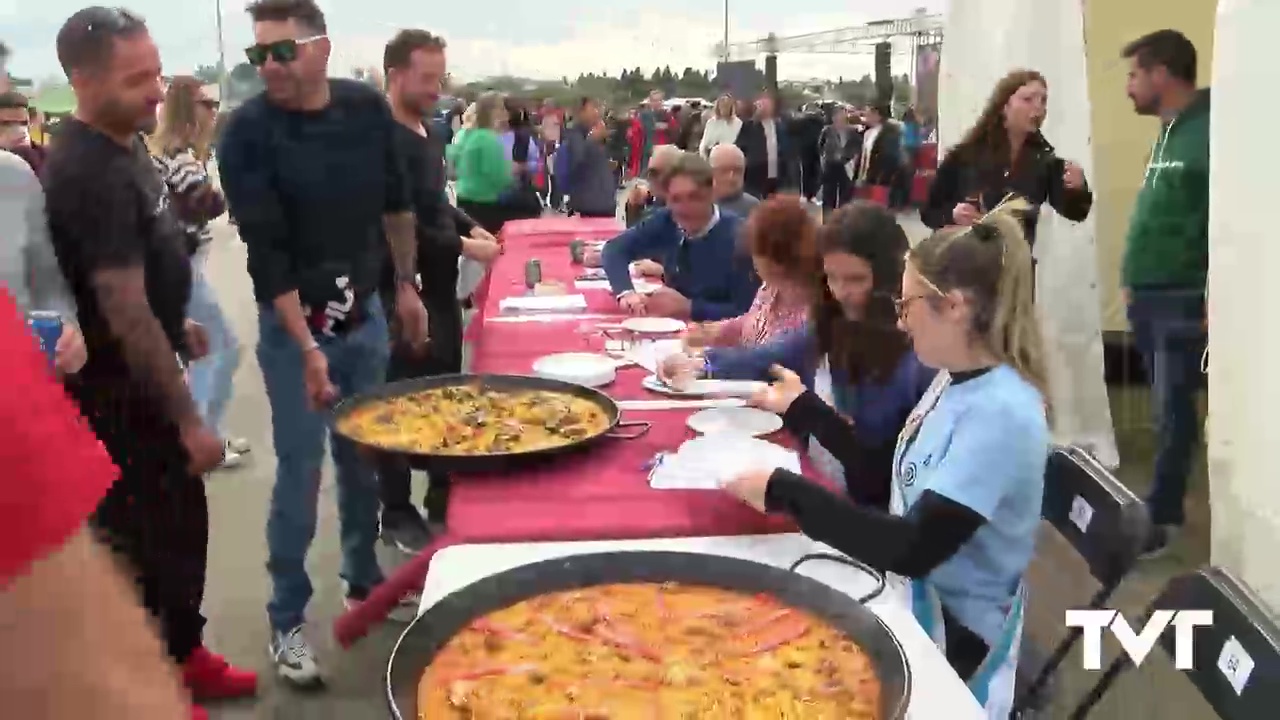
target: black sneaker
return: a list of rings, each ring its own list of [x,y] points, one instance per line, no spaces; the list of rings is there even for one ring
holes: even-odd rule
[[[384,508],[381,514],[380,527],[380,534],[383,541],[408,554],[416,554],[426,547],[432,539],[432,534],[421,514],[412,505],[401,508]]]
[[[1155,559],[1165,554],[1176,539],[1180,526],[1172,525],[1153,525],[1150,530],[1140,556],[1142,560]]]

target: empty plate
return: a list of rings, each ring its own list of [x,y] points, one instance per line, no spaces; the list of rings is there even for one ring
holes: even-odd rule
[[[723,434],[739,435],[758,437],[778,431],[783,425],[782,419],[776,414],[755,408],[745,407],[717,407],[702,410],[691,415],[687,420],[688,428],[704,435]]]
[[[614,381],[619,361],[608,356],[599,354],[570,352],[544,356],[535,361],[532,369],[536,376],[584,385],[590,387],[600,387]]]
[[[640,334],[671,334],[680,332],[686,329],[687,325],[683,320],[673,318],[655,317],[633,317],[625,320],[621,323],[623,329]]]

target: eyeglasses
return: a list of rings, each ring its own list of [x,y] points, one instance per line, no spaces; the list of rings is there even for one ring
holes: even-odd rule
[[[892,299],[897,317],[903,318],[908,310],[911,303],[917,300],[926,298],[928,296],[922,294],[904,297],[896,297]]]
[[[296,39],[284,39],[270,43],[253,45],[245,49],[245,54],[249,64],[255,67],[261,67],[270,59],[279,64],[288,64],[298,59],[301,46],[326,38],[326,35],[316,35],[311,37]]]

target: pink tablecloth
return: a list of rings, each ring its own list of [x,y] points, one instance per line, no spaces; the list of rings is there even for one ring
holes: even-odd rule
[[[624,411],[622,420],[650,422],[649,430],[636,439],[603,438],[586,450],[518,471],[454,477],[447,520],[448,530],[436,543],[402,567],[362,607],[339,618],[334,630],[343,644],[359,639],[371,624],[381,619],[402,593],[420,588],[432,555],[438,549],[455,543],[622,539],[749,534],[790,531],[795,528],[785,519],[763,515],[716,491],[654,490],[648,486],[646,465],[658,452],[673,451],[692,434],[685,426],[688,410]],[[488,290],[474,322],[472,371],[482,373],[527,374],[535,358],[553,352],[602,349],[604,339],[593,328],[602,320],[581,318],[553,322],[521,323],[494,322],[501,298],[524,292],[523,269],[528,258],[540,259],[544,279],[561,281],[571,288],[583,268],[571,264],[568,246],[573,237],[608,237],[618,229],[596,221],[558,218],[509,224],[503,233],[504,254],[491,269]],[[619,370],[618,379],[604,390],[616,400],[656,397],[639,386],[646,372],[634,367]],[[617,315],[618,306],[606,290],[586,290],[590,314]]]

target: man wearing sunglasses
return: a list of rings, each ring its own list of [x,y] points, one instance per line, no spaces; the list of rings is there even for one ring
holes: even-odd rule
[[[297,684],[312,685],[322,681],[315,654],[304,636],[305,611],[313,592],[304,562],[315,531],[327,424],[326,408],[341,397],[367,391],[385,380],[391,336],[377,288],[389,247],[394,270],[392,323],[401,346],[425,353],[427,317],[415,278],[417,241],[406,172],[395,141],[397,126],[384,97],[374,87],[352,80],[329,80],[327,70],[330,47],[324,15],[312,0],[260,0],[248,6],[256,42],[245,51],[265,84],[265,93],[241,105],[229,118],[218,151],[223,189],[248,251],[248,267],[259,309],[258,357],[271,407],[277,468],[267,527],[268,567],[273,587],[267,610],[272,631],[270,650],[280,676]],[[348,440],[329,436],[335,468],[347,604],[360,603],[383,578],[375,553],[379,504],[376,475]]]

